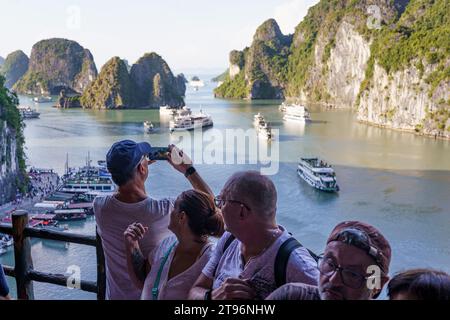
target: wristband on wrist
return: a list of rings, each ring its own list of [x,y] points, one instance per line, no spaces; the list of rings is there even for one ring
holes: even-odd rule
[[[191,175],[196,172],[196,169],[192,166],[190,167],[186,170],[185,175],[186,178],[190,176]]]
[[[204,300],[212,300],[211,294],[212,296],[212,291],[211,289],[206,291],[204,296]]]

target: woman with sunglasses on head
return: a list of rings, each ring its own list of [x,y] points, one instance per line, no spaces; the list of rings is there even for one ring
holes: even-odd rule
[[[209,241],[209,236],[220,237],[224,231],[224,224],[221,212],[215,206],[211,196],[200,191],[190,190],[184,192],[176,199],[173,211],[170,216],[169,230],[174,234],[164,239],[156,249],[149,255],[146,265],[140,264],[142,254],[140,250],[138,241],[142,239],[148,228],[139,223],[134,223],[129,226],[124,233],[127,255],[128,270],[131,278],[136,286],[143,289],[141,299],[148,300],[187,300],[188,293],[212,254],[212,245]]]

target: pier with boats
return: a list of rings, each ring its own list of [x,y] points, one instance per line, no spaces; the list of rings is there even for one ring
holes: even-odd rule
[[[115,187],[110,175],[107,171],[105,161],[98,161],[98,166],[91,166],[89,156],[85,166],[76,169],[68,167],[68,160],[66,160],[66,172],[61,179],[56,179],[61,182],[53,189],[48,187],[49,182],[56,174],[50,169],[40,169],[32,168],[29,174],[31,178],[35,183],[34,188],[41,190],[44,188],[40,184],[46,183],[46,192],[41,194],[35,195],[30,199],[18,202],[16,206],[6,211],[0,212],[0,223],[8,224],[12,224],[12,215],[19,210],[27,210],[29,219],[28,226],[33,228],[50,231],[66,232],[71,226],[66,224],[68,222],[85,220],[94,215],[93,208],[93,201],[96,196],[113,192]],[[12,245],[7,235],[0,234],[0,254],[5,254]]]

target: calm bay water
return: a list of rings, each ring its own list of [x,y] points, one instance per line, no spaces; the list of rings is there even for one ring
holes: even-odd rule
[[[421,137],[411,134],[382,129],[358,123],[350,110],[326,110],[311,106],[313,123],[302,125],[285,123],[278,109],[279,101],[247,102],[214,99],[212,93],[215,84],[207,82],[207,86],[197,91],[188,88],[186,103],[195,111],[202,109],[213,116],[215,128],[224,134],[226,129],[251,128],[254,114],[260,111],[279,133],[279,170],[272,178],[278,189],[278,220],[306,246],[319,253],[323,250],[325,241],[332,228],[340,221],[354,219],[365,221],[378,227],[391,243],[393,250],[391,273],[410,267],[432,267],[450,271],[450,142]],[[63,174],[66,152],[69,156],[70,166],[83,166],[88,152],[93,160],[103,159],[111,144],[122,139],[148,141],[155,146],[164,146],[177,141],[178,134],[169,135],[167,119],[161,118],[158,110],[85,111],[80,109],[62,110],[51,108],[51,104],[39,104],[40,119],[27,121],[25,132],[28,164],[39,167],[52,168]],[[94,248],[71,244],[67,248],[57,242],[34,240],[32,252],[35,269],[48,272],[65,273],[70,265],[80,265],[82,279],[95,280],[96,264]],[[320,156],[334,165],[341,191],[338,195],[319,192],[300,180],[296,174],[296,166],[299,156]],[[175,196],[189,187],[188,181],[165,163],[159,162],[150,167],[150,176],[147,182],[147,192],[154,197]],[[230,174],[240,170],[259,169],[259,165],[250,164],[232,165],[212,165],[203,164],[195,166],[217,194]],[[35,283],[35,296],[39,299],[94,299],[96,295],[50,285]],[[70,231],[85,234],[94,234],[95,222],[92,218],[84,222],[70,223]],[[151,120],[158,130],[152,135],[143,133],[143,120]],[[12,251],[0,258],[0,262],[13,266]],[[21,104],[33,105],[29,97],[20,97]],[[9,279],[14,296],[14,280]],[[222,144],[220,140],[212,142],[212,145]],[[215,130],[205,130],[206,136]]]

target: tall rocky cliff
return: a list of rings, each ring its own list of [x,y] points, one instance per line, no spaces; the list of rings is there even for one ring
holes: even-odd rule
[[[4,83],[5,79],[0,74],[0,191],[0,205],[11,200],[15,197],[17,190],[24,191],[26,185],[25,170],[25,158],[23,148],[24,144],[23,131],[23,124],[18,110],[17,109],[18,100],[9,90],[4,87]]]
[[[404,13],[392,28],[385,28],[377,35],[371,47],[371,55],[366,72],[364,82],[360,89],[360,96],[357,104],[359,120],[391,128],[410,130],[422,133],[450,138],[450,2],[446,0],[417,0],[410,2]]]
[[[29,63],[29,59],[23,51],[18,50],[9,54],[3,64],[0,68],[0,73],[2,73],[6,80],[5,85],[6,88],[11,89],[18,80],[25,74],[28,69]]]
[[[33,46],[30,58],[29,67],[26,73],[15,85],[13,89],[19,93],[40,94],[59,94],[63,88],[67,92],[82,93],[86,88],[97,76],[97,70],[94,63],[92,55],[89,50],[82,47],[77,42],[65,39],[54,38],[40,41]]]
[[[290,46],[292,41],[292,37],[283,35],[277,23],[274,19],[269,19],[262,24],[257,30],[254,36],[251,46],[241,51],[232,51],[230,54],[230,64],[228,77],[226,77],[224,83],[215,90],[215,95],[219,97],[232,98],[261,99],[280,98],[284,97],[286,67]]]
[[[81,97],[81,104],[86,108],[97,108],[95,109],[105,108],[110,109],[124,107],[129,107],[133,105],[133,89],[127,67],[126,63],[118,57],[112,57],[102,68],[97,79],[90,84]]]
[[[181,74],[175,77],[172,73],[168,65],[160,56],[155,53],[148,53],[139,59],[131,68],[129,73],[126,62],[115,56],[103,66],[98,78],[87,88],[81,99],[81,104],[86,108],[105,108],[109,109],[120,108],[155,108],[163,105],[180,106],[184,105],[184,97],[186,89],[186,78]]]
[[[277,30],[275,21],[268,20],[257,30],[252,45],[242,51],[231,51],[229,74],[225,82],[214,92],[218,97],[254,99],[290,97],[306,102],[320,102],[339,107],[355,108],[359,120],[383,126],[445,136],[450,136],[449,109],[450,47],[450,2],[446,0],[332,0],[322,1],[310,8],[306,17],[297,27],[293,36],[283,36]],[[269,52],[261,47],[274,49]],[[278,39],[279,46],[273,44]]]

